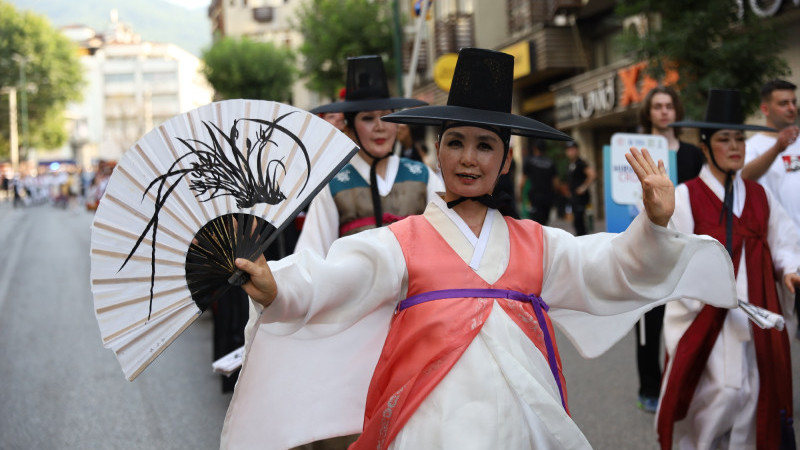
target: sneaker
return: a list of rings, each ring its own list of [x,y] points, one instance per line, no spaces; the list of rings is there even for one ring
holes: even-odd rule
[[[658,403],[658,397],[649,397],[640,395],[638,399],[637,406],[640,409],[648,413],[655,413],[657,409]]]

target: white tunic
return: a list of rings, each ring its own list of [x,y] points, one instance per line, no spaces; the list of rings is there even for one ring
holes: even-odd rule
[[[700,379],[685,420],[676,422],[673,440],[681,449],[714,448],[721,444],[723,448],[742,449],[755,448],[755,413],[759,383],[751,325],[743,311],[737,308],[729,310],[719,336],[710,354],[706,369]],[[767,240],[776,270],[781,275],[796,271],[800,262],[800,252],[791,218],[766,190],[770,211]],[[665,310],[664,325],[665,348],[672,361],[679,340],[702,308],[703,304],[693,298],[667,303]],[[688,188],[684,184],[676,188],[676,208],[669,227],[691,234],[695,228]],[[745,252],[742,251],[736,283],[736,294],[739,299],[748,301]],[[745,201],[745,186],[738,173],[733,183],[734,195],[733,212],[737,217],[741,216]],[[699,176],[721,201],[724,195],[724,188],[705,164]],[[668,365],[664,379],[668,379],[668,373],[672,366]],[[663,382],[662,395],[667,386]],[[722,438],[730,430],[730,437]]]
[[[285,448],[332,436],[357,433],[362,429],[366,391],[383,343],[394,308],[407,292],[407,274],[401,249],[392,231],[382,227],[335,241],[326,260],[307,250],[270,264],[278,283],[278,298],[261,315],[228,413],[221,441],[224,448]],[[685,296],[705,300],[720,307],[735,307],[732,267],[723,247],[712,238],[686,235],[652,224],[642,215],[621,235],[600,233],[577,238],[560,229],[544,227],[542,298],[550,305],[550,316],[585,356],[597,356],[625,335],[641,314],[654,305]],[[591,447],[561,406],[559,393],[546,360],[501,308],[496,307],[476,338],[450,372],[423,403],[392,444],[395,449],[582,448]],[[489,283],[499,278],[509,261],[509,231],[499,212],[490,209],[480,237],[470,236],[440,198],[427,207],[424,216],[468,265]],[[359,326],[359,337],[340,330]]]

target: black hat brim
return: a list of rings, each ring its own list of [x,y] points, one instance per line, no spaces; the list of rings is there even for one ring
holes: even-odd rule
[[[669,127],[688,128],[711,129],[718,130],[726,129],[748,131],[755,131],[776,132],[776,129],[764,126],[744,124],[735,124],[716,122],[686,121],[680,121],[678,122],[674,122],[668,125]]]
[[[426,106],[393,113],[382,117],[385,121],[415,125],[441,126],[445,122],[457,122],[461,123],[496,127],[509,130],[510,134],[562,141],[569,141],[573,140],[570,136],[562,132],[533,119],[509,113],[472,108],[457,106],[446,105],[442,106]]]
[[[309,111],[314,114],[329,113],[341,113],[400,109],[426,105],[428,104],[422,100],[398,97],[391,97],[389,98],[380,98],[357,100],[344,100],[331,103],[317,107]]]

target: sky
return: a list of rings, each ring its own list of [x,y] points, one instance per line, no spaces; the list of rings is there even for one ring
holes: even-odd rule
[[[167,2],[186,7],[191,9],[202,8],[208,7],[211,3],[211,0],[165,0]]]

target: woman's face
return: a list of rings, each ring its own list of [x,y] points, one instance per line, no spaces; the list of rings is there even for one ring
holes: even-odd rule
[[[436,144],[440,166],[446,190],[445,201],[451,201],[463,197],[476,197],[493,192],[502,164],[502,173],[507,173],[510,167],[511,155],[510,149],[504,164],[503,159],[504,144],[496,133],[479,127],[467,126],[460,126],[447,129]]]
[[[676,113],[673,101],[671,96],[665,93],[655,93],[651,100],[650,115],[653,128],[660,130],[666,129],[669,124],[675,122],[676,118]]]
[[[370,157],[380,158],[392,152],[394,145],[397,132],[397,125],[393,123],[380,120],[381,117],[392,112],[391,110],[377,110],[357,113],[354,120],[354,127],[363,148],[359,153],[364,157],[372,158]],[[364,153],[365,148],[368,153]]]
[[[744,133],[739,130],[720,130],[713,133],[710,140],[711,148],[717,165],[724,171],[738,171],[744,166],[745,148],[745,140]],[[713,164],[709,164],[712,170],[719,171]],[[709,150],[704,144],[703,149],[706,154]],[[706,158],[710,160],[707,153]]]

